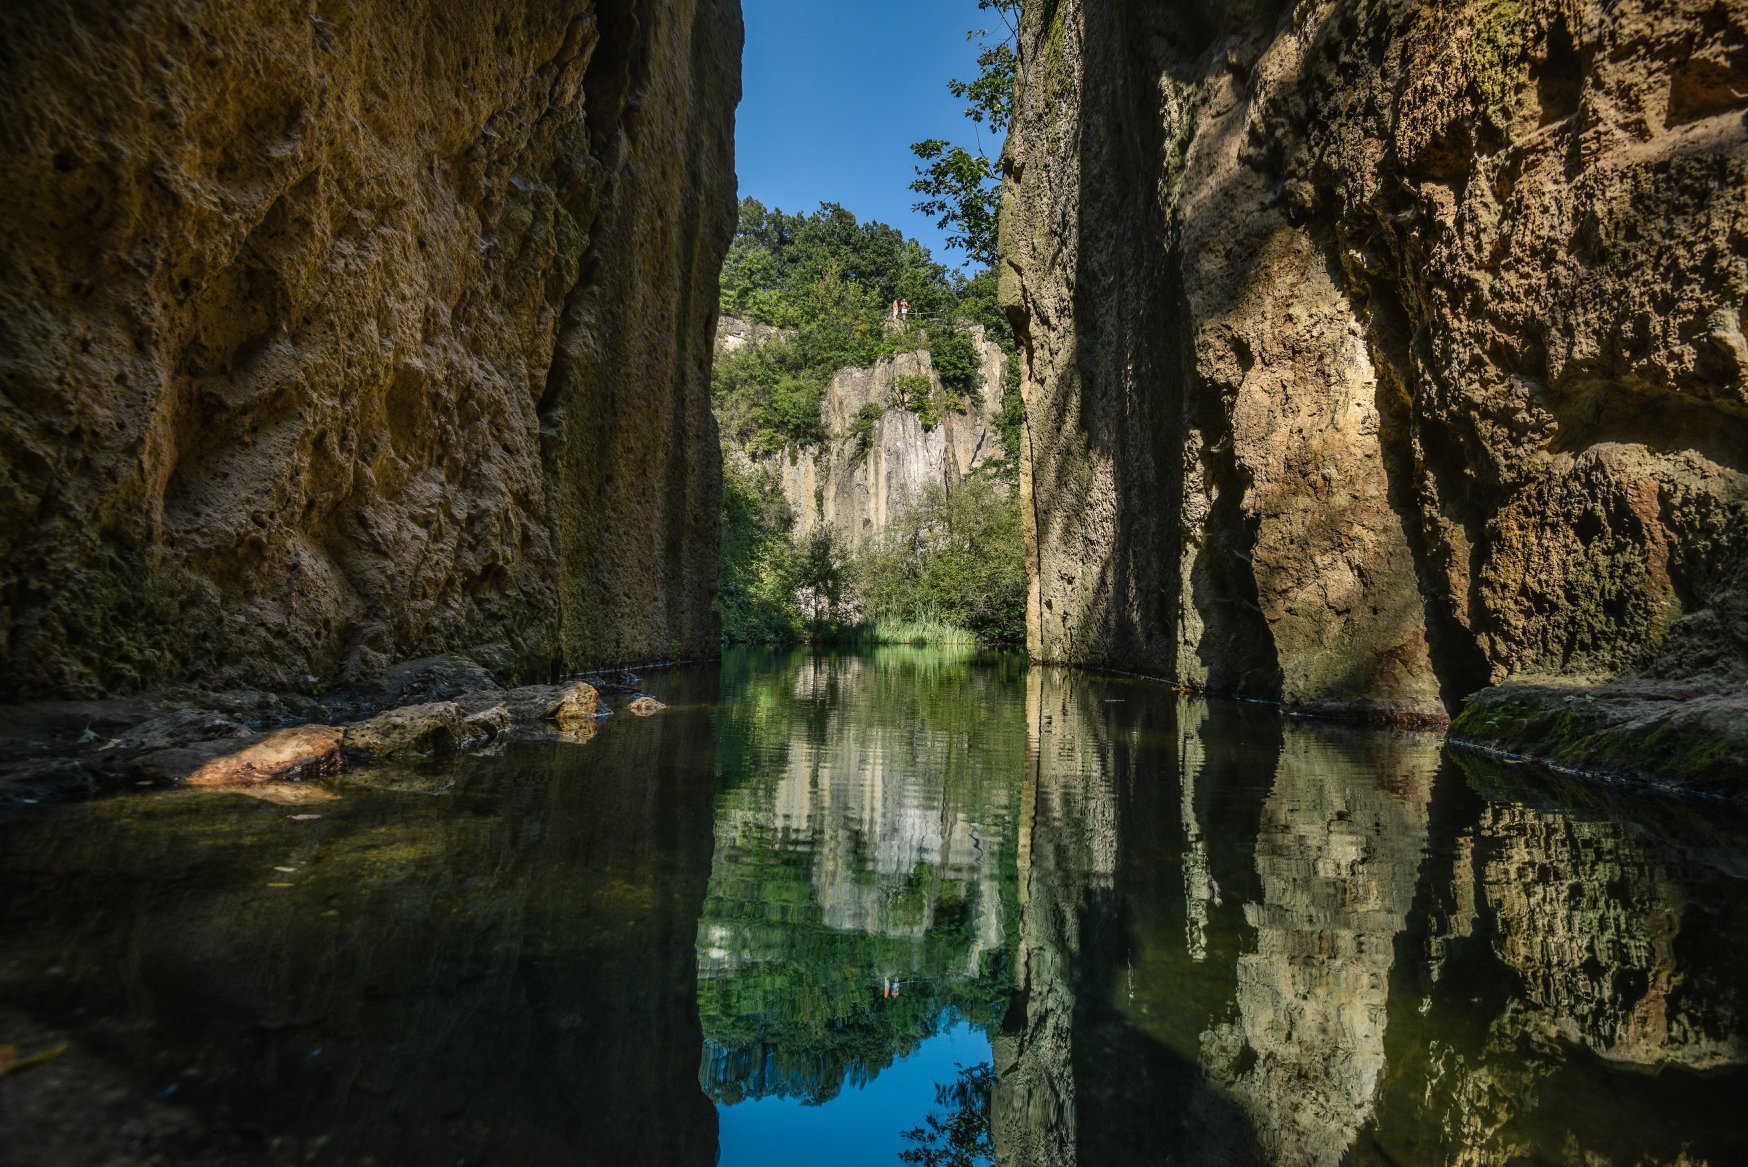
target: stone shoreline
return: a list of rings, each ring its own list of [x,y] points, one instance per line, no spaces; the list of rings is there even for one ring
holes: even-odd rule
[[[101,701],[28,703],[5,707],[0,739],[0,815],[54,802],[134,789],[182,786],[225,789],[291,805],[331,798],[318,782],[354,767],[446,757],[483,747],[510,734],[537,734],[587,742],[611,711],[601,701],[603,692],[624,700],[624,711],[646,716],[664,708],[627,673],[547,684],[504,687],[482,666],[460,657],[433,657],[396,666],[377,688],[311,696],[254,691],[204,692],[185,688]]]

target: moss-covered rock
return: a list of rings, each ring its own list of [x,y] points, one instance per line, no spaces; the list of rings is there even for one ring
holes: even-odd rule
[[[1589,685],[1580,679],[1521,679],[1472,695],[1450,729],[1452,742],[1532,759],[1563,769],[1629,779],[1736,799],[1748,799],[1748,690],[1721,691],[1636,680]]]

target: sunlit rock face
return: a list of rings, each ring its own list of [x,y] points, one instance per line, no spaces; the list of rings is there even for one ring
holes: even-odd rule
[[[975,390],[966,396],[964,410],[942,409],[939,423],[926,429],[918,415],[895,404],[899,378],[924,377],[938,398],[943,392],[940,377],[927,350],[896,354],[871,366],[838,369],[829,383],[820,408],[820,423],[827,437],[820,445],[774,455],[769,463],[794,514],[796,534],[803,535],[823,523],[852,545],[880,535],[894,518],[932,486],[950,490],[980,466],[1009,456],[993,423],[1002,406],[1009,359],[979,324],[965,327],[981,357]],[[717,350],[725,353],[787,337],[786,331],[735,318],[726,318]],[[859,423],[857,417],[872,406],[882,411],[873,421]]]
[[[1288,733],[1255,846],[1261,898],[1244,906],[1245,922],[1255,930],[1255,947],[1238,959],[1237,1019],[1210,1030],[1204,1039],[1208,1071],[1250,1115],[1265,1161],[1333,1166],[1342,1162],[1363,1123],[1371,1116],[1386,1064],[1385,1040],[1395,944],[1415,895],[1426,836],[1427,812],[1438,747],[1433,741],[1411,739],[1392,749],[1353,750],[1380,771],[1357,783],[1331,779],[1355,768],[1338,746],[1302,729]]]
[[[1003,298],[1019,339],[1030,437],[1021,478],[1034,557],[1029,644],[1042,659],[1113,665],[1308,708],[1438,716],[1469,692],[1514,675],[1653,673],[1660,698],[1740,693],[1748,672],[1748,608],[1740,601],[1748,534],[1748,360],[1739,320],[1748,280],[1739,216],[1748,196],[1748,12],[1708,1],[1400,4],[1382,0],[1060,3],[1026,5],[1003,210]],[[1691,730],[1667,702],[1602,712],[1601,719],[1717,736],[1728,715]],[[1748,776],[1739,742],[1728,759]]]
[[[865,657],[811,656],[750,684],[733,704],[749,716],[726,727],[711,888],[697,938],[706,1040],[701,1080],[719,1102],[776,1095],[826,1101],[846,1082],[864,1084],[934,1031],[942,1010],[951,1006],[974,1023],[989,1024],[1009,981],[1016,901],[1013,851],[1023,739],[1018,710],[1004,692],[971,701],[960,688],[970,650],[887,649]]]
[[[720,473],[707,384],[719,265],[734,227],[732,124],[739,88],[740,16],[735,0],[273,4],[249,0],[158,0],[124,6],[82,2],[7,5],[0,15],[8,78],[0,97],[7,196],[0,208],[0,380],[0,696],[89,695],[165,681],[289,688],[370,676],[395,660],[476,647],[511,669],[713,653]]]

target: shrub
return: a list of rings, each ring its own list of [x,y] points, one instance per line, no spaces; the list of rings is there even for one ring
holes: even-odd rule
[[[966,480],[950,492],[933,486],[897,516],[882,538],[865,546],[850,561],[850,577],[859,606],[870,621],[934,622],[967,630],[984,643],[1007,645],[1023,643],[1026,585],[1019,501],[1012,491],[984,476]]]
[[[789,506],[769,474],[748,474],[729,464],[724,468],[724,506],[721,545],[721,566],[716,607],[722,618],[724,639],[732,643],[793,644],[801,638],[802,620],[795,596],[800,571],[790,533],[793,521]]]
[[[965,412],[970,397],[976,393],[981,379],[981,353],[971,334],[953,329],[932,339],[929,346],[932,361],[948,396],[948,406],[960,412]]]
[[[873,430],[885,413],[885,406],[872,402],[863,405],[852,420],[849,436],[855,441],[857,457],[865,453],[871,443]]]

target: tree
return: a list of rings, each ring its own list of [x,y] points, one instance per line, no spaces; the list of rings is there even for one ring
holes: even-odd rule
[[[963,248],[976,266],[991,267],[998,261],[999,165],[985,148],[979,131],[973,148],[952,144],[943,139],[930,139],[913,144],[912,150],[923,163],[909,189],[927,196],[913,208],[934,217],[951,244]],[[987,126],[996,144],[996,157],[1010,121],[1017,62],[1015,51],[1020,0],[979,0],[979,9],[996,11],[1005,29],[1005,39],[990,43],[988,30],[973,30],[967,39],[981,42],[977,74],[971,81],[949,80],[949,92],[968,103],[963,113],[979,127]]]
[[[810,599],[813,621],[835,619],[842,597],[845,571],[843,552],[834,528],[822,522],[815,525],[801,541],[798,550],[796,586]]]
[[[968,1068],[958,1064],[958,1075],[952,1082],[936,1086],[936,1104],[946,1109],[944,1116],[931,1112],[924,1117],[926,1125],[903,1132],[904,1138],[917,1146],[899,1152],[899,1161],[930,1167],[976,1167],[993,1162],[995,1151],[990,1124],[990,1110],[996,1075],[992,1064],[982,1063]]]

